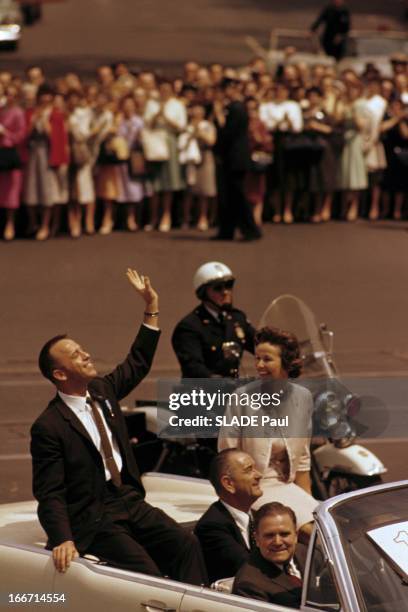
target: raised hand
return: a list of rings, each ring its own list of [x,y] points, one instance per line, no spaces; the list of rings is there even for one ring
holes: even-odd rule
[[[141,296],[144,300],[147,306],[153,306],[157,311],[158,305],[158,295],[151,285],[150,280],[148,276],[139,275],[136,270],[128,268],[126,272],[126,276],[131,284]]]

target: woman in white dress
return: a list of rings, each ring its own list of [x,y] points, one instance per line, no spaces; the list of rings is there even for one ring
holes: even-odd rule
[[[260,425],[256,428],[226,425],[220,428],[218,443],[218,451],[228,448],[238,448],[248,453],[255,459],[258,469],[263,475],[261,486],[264,493],[254,508],[271,501],[278,501],[293,508],[304,540],[310,536],[313,518],[312,513],[318,503],[311,494],[310,461],[310,446],[312,423],[313,401],[311,393],[302,386],[292,383],[289,379],[299,376],[301,369],[300,351],[298,341],[293,334],[273,328],[264,327],[255,334],[255,359],[259,379],[237,390],[238,395],[244,393],[249,396],[262,393],[268,394],[279,393],[280,403],[279,407],[265,406],[255,412],[251,406],[243,406],[241,401],[236,405],[230,404],[226,411],[227,423],[231,422],[230,417],[238,414],[243,415],[266,414],[276,416],[288,415],[290,427],[285,430],[281,427],[271,428],[268,424],[265,431]]]
[[[186,185],[182,167],[180,163],[177,143],[179,134],[184,131],[187,125],[187,113],[184,103],[175,96],[172,84],[164,80],[159,87],[160,100],[150,98],[147,103],[144,116],[145,126],[154,131],[163,139],[168,152],[167,159],[160,161],[150,161],[150,173],[154,194],[151,201],[151,216],[149,225],[154,227],[158,224],[159,231],[166,232],[171,229],[171,211],[174,192],[184,190]],[[161,195],[162,213],[159,223],[158,219],[160,197]]]
[[[95,228],[94,224],[95,212],[95,195],[92,156],[89,144],[93,117],[93,113],[84,96],[75,91],[70,94],[67,101],[70,112],[68,122],[71,141],[71,162],[72,168],[71,183],[72,199],[69,206],[68,212],[69,230],[72,237],[76,238],[81,235],[82,217],[82,209],[85,209],[85,230],[88,235],[94,234]]]

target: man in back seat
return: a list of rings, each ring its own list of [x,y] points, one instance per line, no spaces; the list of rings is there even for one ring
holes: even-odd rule
[[[222,578],[234,576],[242,565],[247,561],[251,550],[255,544],[250,507],[263,494],[260,486],[261,474],[256,468],[254,460],[248,453],[232,448],[223,450],[214,458],[210,468],[210,480],[220,499],[211,505],[197,523],[195,533],[201,544],[209,576],[210,583]]]

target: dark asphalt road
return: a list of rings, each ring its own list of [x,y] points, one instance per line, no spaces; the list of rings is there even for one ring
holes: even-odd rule
[[[61,0],[44,6],[43,20],[34,27],[24,29],[20,48],[18,53],[3,55],[11,67],[21,69],[29,63],[40,62],[46,67],[49,75],[65,70],[78,70],[91,73],[98,63],[126,59],[136,66],[148,66],[161,67],[166,71],[179,67],[189,57],[205,63],[220,61],[230,65],[244,64],[253,55],[245,43],[245,36],[253,36],[263,47],[268,47],[271,28],[279,27],[307,29],[324,3],[319,0],[291,0],[290,4],[275,0],[193,0],[189,2],[171,2],[164,0]],[[369,4],[364,0],[348,0],[353,18],[353,27],[363,29],[402,29],[403,0],[372,0]]]
[[[136,397],[154,397],[157,377],[177,375],[177,364],[170,345],[170,334],[178,319],[195,305],[190,279],[195,269],[208,259],[223,260],[237,274],[236,302],[256,322],[269,302],[280,293],[292,293],[302,297],[315,311],[319,321],[325,321],[335,332],[335,352],[341,372],[371,376],[404,376],[408,368],[408,338],[406,319],[408,309],[407,274],[408,224],[385,222],[373,224],[359,222],[355,224],[334,223],[323,225],[265,226],[265,239],[256,243],[211,243],[203,236],[192,232],[174,231],[171,235],[117,232],[109,237],[87,237],[77,241],[62,237],[43,244],[20,240],[10,244],[0,243],[1,314],[0,395],[0,501],[26,499],[30,494],[30,470],[27,458],[29,425],[51,397],[54,390],[37,374],[36,361],[39,348],[48,337],[66,331],[92,352],[102,372],[107,370],[124,355],[141,319],[141,302],[127,282],[124,273],[128,265],[150,274],[161,295],[161,325],[163,333],[151,377],[127,400],[130,405]],[[402,478],[406,471],[406,444],[377,442],[375,448],[391,468],[388,478]],[[248,358],[247,373],[251,372],[252,362]]]

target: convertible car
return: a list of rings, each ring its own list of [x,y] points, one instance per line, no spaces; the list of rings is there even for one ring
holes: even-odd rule
[[[59,609],[78,612],[92,610],[100,612],[246,612],[288,612],[289,608],[244,598],[230,594],[232,579],[221,580],[208,589],[112,568],[99,562],[97,558],[81,558],[74,561],[66,575],[55,572],[50,552],[44,549],[45,536],[37,520],[35,501],[4,505],[0,507],[0,552],[1,604],[20,609],[46,610]],[[342,495],[321,503],[315,514],[315,528],[310,542],[304,578],[301,611],[394,612],[408,609],[408,479]],[[205,480],[153,473],[144,475],[144,480],[149,502],[162,508],[189,530],[215,497],[212,488]]]

